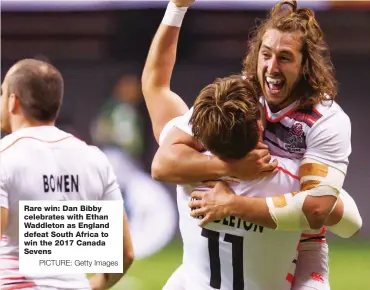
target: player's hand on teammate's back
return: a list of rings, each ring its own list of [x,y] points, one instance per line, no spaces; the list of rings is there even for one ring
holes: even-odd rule
[[[201,227],[211,222],[216,220],[220,220],[226,217],[231,215],[231,206],[233,202],[233,198],[235,195],[234,191],[223,181],[210,181],[203,184],[211,189],[206,191],[202,190],[194,190],[190,196],[195,200],[189,201],[189,206],[192,210],[191,212],[191,216],[197,218],[202,217],[200,224]]]
[[[171,0],[172,4],[173,3],[178,7],[188,7],[196,1],[194,0]]]
[[[242,180],[251,180],[266,177],[273,175],[277,172],[277,166],[278,164],[276,160],[271,161],[271,156],[268,150],[268,146],[260,142],[255,149],[248,154],[244,157],[238,160],[228,161],[226,166],[228,175],[238,178]]]

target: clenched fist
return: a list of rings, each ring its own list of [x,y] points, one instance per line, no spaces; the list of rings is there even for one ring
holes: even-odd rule
[[[172,4],[173,3],[178,7],[188,7],[196,1],[194,0],[171,0]]]

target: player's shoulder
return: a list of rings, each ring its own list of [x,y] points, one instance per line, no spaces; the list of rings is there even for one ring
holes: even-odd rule
[[[349,117],[339,104],[334,101],[328,100],[317,104],[313,107],[313,110],[320,116],[320,120],[323,121],[329,119],[341,120],[346,121],[350,121]]]
[[[0,151],[1,153],[7,151],[4,149],[6,149],[11,146],[11,144],[17,139],[14,139],[14,135],[13,137],[11,133],[10,135],[8,135],[4,137],[0,140]]]
[[[105,153],[98,147],[94,145],[90,145],[86,144],[86,152],[89,156],[90,160],[94,161],[95,164],[100,167],[106,167],[108,162],[108,159]]]
[[[317,131],[317,130],[322,131],[331,130],[329,131],[344,130],[350,130],[351,126],[351,121],[349,117],[345,111],[341,107],[337,102],[333,101],[324,101],[314,106],[313,110],[319,117],[318,121],[314,124],[313,128]]]
[[[19,151],[15,149],[20,149],[24,151],[24,146],[28,151],[32,150],[33,146],[37,144],[57,144],[65,141],[75,139],[75,137],[71,134],[61,130],[53,126],[41,126],[37,127],[29,127],[18,130],[4,137],[0,141],[0,153]],[[82,141],[78,141],[82,143]]]
[[[163,128],[160,134],[159,139],[159,144],[162,145],[164,140],[167,136],[173,127],[180,127],[180,129],[182,125],[185,121],[185,118],[187,118],[183,115],[179,116],[178,116],[170,120]]]

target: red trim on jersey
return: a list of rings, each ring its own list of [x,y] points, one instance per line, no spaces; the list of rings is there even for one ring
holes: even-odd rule
[[[9,270],[15,270],[13,271],[19,270],[18,266],[17,268],[0,268],[0,271],[4,270],[3,271],[7,270],[11,271]]]
[[[320,119],[323,115],[315,108],[313,108],[313,110],[319,117],[320,115]]]
[[[218,179],[225,182],[240,184],[240,181],[239,181],[232,179]]]
[[[326,239],[322,239],[320,240],[316,240],[302,241],[302,243],[307,243],[305,242],[314,243],[326,243]]]
[[[22,276],[17,276],[19,277],[12,277],[0,278],[0,280],[13,280],[11,281],[16,280],[27,280],[26,277]]]
[[[294,275],[290,273],[288,273],[286,277],[286,280],[291,284],[293,284],[294,279]]]
[[[286,169],[279,166],[277,166],[278,169],[287,174],[293,178],[299,180],[300,180],[299,176],[295,175],[294,174],[290,172]]]
[[[17,139],[7,147],[0,151],[1,153],[8,149],[19,141],[23,139],[30,139],[42,142],[49,143],[56,143],[67,139],[72,137],[74,136],[67,136],[61,139],[56,140],[52,141],[48,141],[32,137],[28,136],[24,136]]]
[[[306,122],[311,126],[313,126],[318,119],[317,119],[311,115],[307,114],[308,113],[293,112],[292,113],[288,115],[288,117],[297,121]]]
[[[295,107],[290,110],[279,117],[273,120],[273,118],[272,120],[268,113],[267,107],[265,104],[264,108],[265,106],[265,112],[266,118],[269,122],[274,123],[279,122],[288,115],[292,113],[296,110],[297,110],[298,107]]]
[[[22,283],[14,285],[5,286],[5,288],[1,288],[1,289],[6,290],[15,290],[19,289],[32,288],[37,286],[38,285],[33,282],[24,282],[26,283]]]
[[[17,261],[20,259],[16,257],[14,257],[0,256],[0,260],[13,260]]]
[[[309,238],[318,236],[322,236],[325,235],[326,231],[327,233],[327,229],[326,227],[322,227],[324,228],[319,232],[321,233],[310,234],[306,234],[302,233],[301,237],[305,238]]]

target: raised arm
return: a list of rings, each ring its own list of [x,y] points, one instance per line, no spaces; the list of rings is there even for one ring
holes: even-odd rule
[[[183,100],[175,93],[170,88],[170,82],[176,59],[177,47],[182,21],[188,8],[194,1],[188,0],[170,1],[161,24],[153,39],[147,58],[142,77],[142,86],[144,97],[151,119],[154,135],[156,140],[161,146],[155,156],[152,166],[152,175],[155,180],[171,183],[185,183],[204,180],[210,178],[217,178],[224,174],[223,168],[223,163],[215,158],[209,158],[200,153],[203,148],[192,136],[175,127],[175,123],[167,123],[171,120],[187,113],[189,114],[189,109]],[[182,120],[176,122],[186,122],[187,114]],[[206,173],[202,177],[202,172]],[[186,174],[191,171],[190,175]]]
[[[231,175],[246,179],[250,179],[271,174],[276,165],[268,163],[270,158],[267,146],[261,144],[259,148],[251,153],[243,160],[236,162],[225,162],[217,158],[204,155],[199,152],[205,149],[193,138],[189,123],[191,112],[181,98],[170,89],[170,81],[176,58],[176,54],[180,28],[188,6],[195,0],[173,0],[168,6],[161,24],[152,42],[142,77],[142,86],[145,100],[151,118],[154,135],[157,141],[161,145],[154,158],[152,166],[152,177],[156,180],[169,183],[190,183],[219,178],[225,175]],[[169,124],[170,120],[184,114],[183,118]]]
[[[151,119],[153,131],[156,140],[159,144],[159,137],[165,125],[172,119],[186,113],[189,109],[182,99],[170,89],[170,82],[176,59],[176,55],[179,35],[182,20],[187,10],[187,7],[194,1],[186,0],[181,1],[176,1],[177,5],[185,7],[178,7],[173,2],[169,2],[165,15],[155,35],[151,45],[149,51],[142,76],[142,89],[147,108]]]

